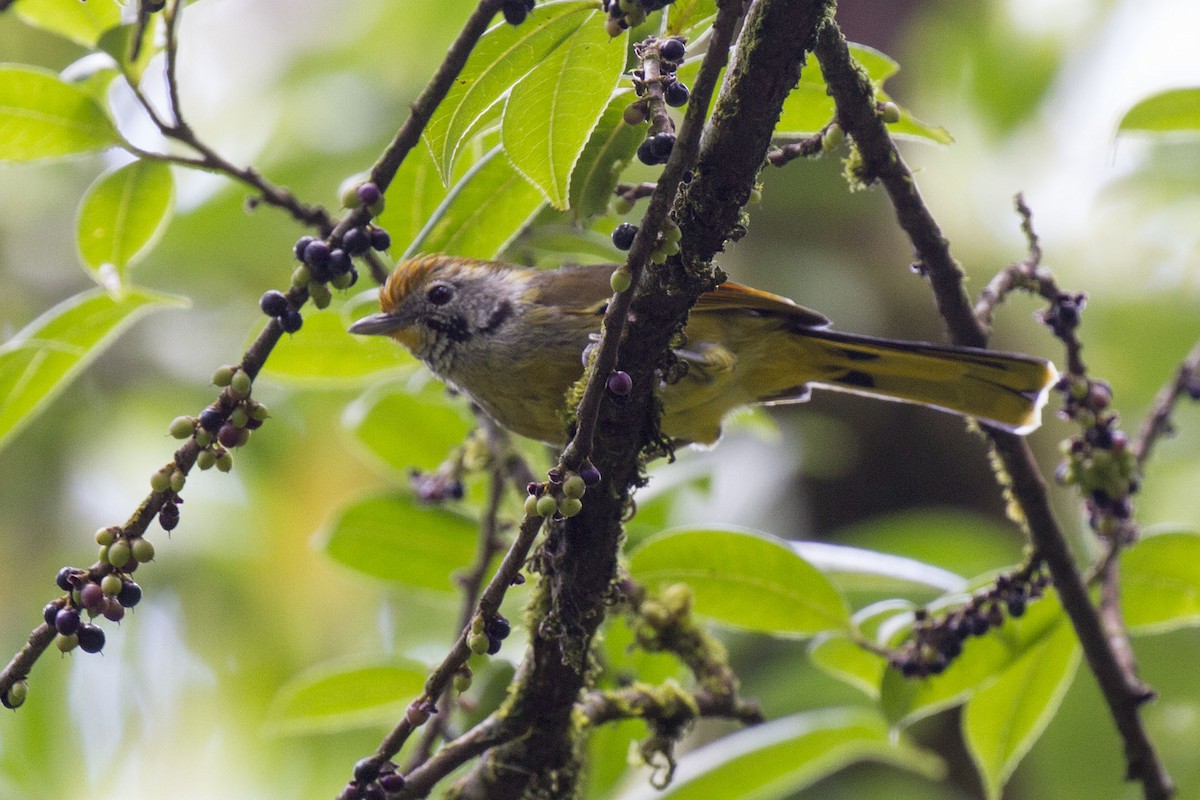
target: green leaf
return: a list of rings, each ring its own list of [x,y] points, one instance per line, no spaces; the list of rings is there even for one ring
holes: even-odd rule
[[[169,220],[172,209],[174,186],[170,167],[160,162],[138,160],[101,175],[89,188],[81,201],[77,222],[77,244],[81,261],[97,283],[111,292],[119,293],[127,282],[128,268],[145,253],[161,234]]]
[[[278,690],[267,713],[266,731],[274,735],[295,735],[336,733],[365,727],[391,725],[402,716],[409,703],[423,692],[428,672],[420,663],[402,661],[379,663],[342,663],[319,666],[293,678]]]
[[[477,526],[471,519],[443,508],[418,506],[412,497],[393,494],[381,494],[360,499],[343,508],[334,522],[318,538],[320,547],[334,560],[364,574],[414,587],[452,593],[458,591],[451,574],[470,565],[476,548]]]
[[[942,592],[957,592],[966,589],[967,581],[959,575],[913,559],[859,548],[820,542],[794,542],[790,544],[796,552],[846,591],[864,591],[898,593],[932,589]]]
[[[443,182],[448,184],[455,160],[464,144],[479,130],[491,112],[519,80],[540,65],[597,10],[594,0],[570,0],[566,2],[540,2],[522,25],[514,26],[502,22],[490,29],[477,43],[461,73],[425,128],[423,136],[439,169]]]
[[[53,32],[87,47],[94,47],[103,32],[119,24],[121,15],[121,5],[114,0],[89,0],[85,3],[78,0],[22,0],[13,7],[17,15],[31,25]]]
[[[413,148],[402,163],[386,193],[387,201],[385,208],[378,221],[391,234],[394,252],[402,251],[415,241],[447,194],[428,148],[422,146]]]
[[[1193,532],[1172,532],[1144,538],[1122,552],[1120,564],[1121,608],[1126,625],[1137,632],[1158,633],[1200,625],[1200,534]]]
[[[85,90],[65,83],[49,71],[17,65],[0,66],[0,161],[27,161],[71,155],[104,149],[119,143],[120,136],[106,114]]]
[[[861,647],[845,634],[839,633],[822,633],[812,640],[809,647],[809,656],[813,663],[827,673],[852,686],[873,698],[879,698],[880,684],[887,666],[886,659]]]
[[[148,24],[140,26],[136,23],[130,23],[113,27],[102,34],[97,43],[99,48],[113,57],[116,62],[123,65],[131,81],[135,84],[139,82],[154,55],[161,51],[161,46],[155,44],[158,40],[155,34],[157,21],[161,15],[152,15]],[[137,58],[131,62],[130,58],[134,38],[140,31],[141,37]]]
[[[691,35],[693,30],[700,27],[700,23],[704,23],[706,28],[711,26],[711,19],[715,17],[716,11],[716,0],[677,0],[667,8],[668,15],[666,35]]]
[[[1200,132],[1200,87],[1168,90],[1148,97],[1135,104],[1123,117],[1118,128],[1118,132],[1166,133],[1171,132]]]
[[[747,728],[690,752],[680,758],[673,782],[662,792],[643,782],[619,796],[619,800],[704,800],[735,797],[741,800],[779,800],[853,763],[864,760],[877,761],[912,770],[932,780],[940,780],[946,772],[942,760],[903,741],[893,740],[884,722],[868,710],[847,708],[805,712]]]
[[[110,345],[119,334],[148,312],[167,307],[182,307],[188,303],[184,299],[131,288],[118,301],[99,289],[82,293],[60,303],[37,318],[0,347],[0,446],[6,442],[64,389],[77,374]]]
[[[995,682],[977,692],[967,703],[962,722],[964,737],[983,781],[988,800],[999,800],[1003,787],[1019,762],[1038,739],[1057,711],[1073,679],[1079,662],[1081,650],[1071,625],[1063,623],[1056,626],[1052,632],[1005,670]]]
[[[651,537],[630,554],[630,571],[636,579],[654,588],[677,582],[687,583],[695,592],[695,609],[700,613],[727,624],[767,633],[806,636],[832,629],[845,628],[849,621],[849,610],[843,597],[818,570],[795,553],[786,542],[764,534],[733,530],[682,529]]]
[[[308,310],[303,316],[303,325],[296,334],[284,336],[264,366],[262,375],[283,383],[308,387],[338,389],[365,385],[381,375],[416,362],[406,349],[386,337],[350,335],[346,330],[351,323],[336,306],[323,310]]]
[[[1058,627],[1069,624],[1054,593],[1049,591],[1045,597],[1029,604],[1023,616],[1017,619],[1007,618],[1001,626],[991,630],[985,635],[967,639],[960,654],[942,674],[922,679],[905,678],[896,669],[885,670],[881,687],[881,705],[887,718],[900,728],[941,710],[961,703],[977,691],[993,682],[1023,656],[1055,633]]]
[[[577,222],[606,213],[623,169],[633,157],[645,134],[641,127],[626,124],[623,119],[624,108],[636,97],[632,90],[620,90],[613,95],[581,154],[571,177],[569,205]]]
[[[369,453],[392,469],[405,474],[412,468],[427,470],[437,467],[452,449],[464,441],[473,424],[459,402],[455,402],[446,396],[445,386],[435,381],[428,381],[423,389],[411,390],[397,381],[377,384],[348,406],[343,416],[343,424],[352,432],[355,439]]]
[[[516,170],[537,187],[554,208],[564,211],[568,205],[568,192],[571,174],[621,75],[625,60],[627,32],[611,39],[603,26],[604,11],[596,9],[585,17],[577,30],[514,86],[504,107],[501,132],[504,151]]]
[[[440,253],[486,259],[495,258],[519,232],[522,227],[537,211],[544,201],[541,193],[516,172],[498,147],[484,156],[455,186],[436,210],[424,228],[407,250],[404,257],[410,257],[418,253]]]

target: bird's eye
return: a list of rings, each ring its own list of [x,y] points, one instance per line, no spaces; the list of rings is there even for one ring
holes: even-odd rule
[[[427,293],[427,298],[433,305],[445,305],[454,297],[454,288],[447,284],[436,284],[429,289]]]

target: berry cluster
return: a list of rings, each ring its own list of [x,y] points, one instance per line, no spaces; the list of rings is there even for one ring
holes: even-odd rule
[[[119,623],[127,610],[136,606],[142,598],[141,587],[128,576],[141,564],[154,558],[154,547],[149,541],[139,536],[127,537],[121,527],[100,528],[95,537],[100,546],[100,562],[112,570],[97,578],[86,570],[72,567],[62,567],[56,575],[56,584],[68,595],[46,605],[43,610],[43,620],[57,632],[56,645],[60,651],[65,653],[77,648],[93,654],[103,649],[105,642],[104,630],[90,621],[98,616]]]
[[[638,99],[625,108],[623,118],[627,125],[636,125],[651,121],[647,136],[637,150],[637,159],[648,165],[665,164],[669,158],[676,140],[674,123],[663,106],[680,107],[686,105],[690,97],[688,87],[676,78],[676,71],[685,56],[685,45],[681,38],[658,39],[651,37],[635,46],[635,53],[643,62],[643,67],[632,72],[632,80]]]
[[[511,633],[511,625],[506,617],[498,613],[486,619],[481,615],[477,615],[473,620],[471,630],[467,638],[467,645],[473,653],[495,655],[501,649],[502,643]]]
[[[363,758],[354,767],[354,777],[347,787],[346,795],[359,797],[365,800],[382,800],[389,795],[397,794],[403,791],[406,781],[395,763],[388,761],[378,767],[372,758]]]
[[[911,637],[904,645],[889,656],[889,665],[911,678],[921,678],[942,673],[962,651],[965,640],[972,636],[980,636],[1002,625],[1006,617],[1023,617],[1029,602],[1041,596],[1051,581],[1039,563],[1027,566],[1010,575],[1001,575],[988,590],[973,596],[967,604],[942,617],[934,618],[921,608],[916,612]]]
[[[585,460],[577,473],[569,471],[565,473],[557,467],[549,470],[547,483],[532,482],[528,486],[528,494],[524,506],[525,513],[530,516],[553,517],[558,519],[576,516],[582,509],[582,499],[587,489],[598,484],[601,479],[601,474],[589,460]],[[612,376],[623,375],[628,379],[628,375],[622,372],[614,372]],[[609,384],[614,379],[610,375]]]
[[[681,229],[669,216],[664,222],[663,228],[650,255],[650,262],[657,264],[664,263],[668,257],[679,252],[682,235]],[[613,231],[611,235],[614,246],[619,250],[627,251],[631,248],[639,227],[630,223],[620,223]],[[627,278],[631,280],[631,276],[617,277],[621,272],[620,268],[613,276],[612,288],[618,292],[628,288]]]
[[[675,0],[604,0],[604,7],[609,15],[606,26],[609,35],[615,37],[623,30],[640,25],[646,20],[648,14],[662,9],[672,4]]]
[[[528,15],[534,8],[536,4],[536,0],[506,0],[502,8],[502,13],[506,22],[514,26],[519,25],[526,19]]]

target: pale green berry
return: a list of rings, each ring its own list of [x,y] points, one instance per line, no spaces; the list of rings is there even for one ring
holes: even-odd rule
[[[368,210],[373,217],[377,217],[385,210],[386,204],[386,198],[381,196],[378,201],[368,206]]]
[[[110,547],[109,545],[102,545],[99,549],[98,556],[98,560],[103,564],[109,564],[108,555]]]
[[[626,124],[631,125],[638,125],[645,122],[647,118],[647,110],[644,103],[639,101],[631,103],[624,108],[623,115],[623,119]]]
[[[525,500],[524,505],[524,511],[527,516],[541,516],[537,509],[538,497],[534,495],[528,495]]]
[[[353,283],[355,279],[355,276],[353,272],[346,272],[334,277],[329,283],[336,289],[343,290],[349,288]]]
[[[235,367],[225,365],[220,367],[214,372],[211,380],[212,384],[218,387],[224,387],[230,385],[232,379],[235,371]]]
[[[252,378],[244,371],[239,369],[232,377],[230,384],[230,394],[236,399],[243,399],[249,396],[252,390]]]
[[[571,517],[577,515],[582,508],[582,503],[580,499],[569,497],[564,497],[559,503],[559,512],[565,517]]]
[[[880,108],[880,114],[883,121],[888,124],[898,123],[901,118],[901,112],[899,106],[892,102],[884,102]]]
[[[216,466],[219,471],[224,472],[229,472],[233,467],[233,456],[227,449],[218,455],[216,461]]]
[[[170,486],[171,490],[177,493],[183,490],[186,480],[186,476],[181,470],[177,469],[170,474]]]
[[[582,497],[586,490],[586,485],[582,477],[577,474],[571,474],[563,483],[562,490],[565,497],[578,499]]]
[[[306,264],[301,264],[294,269],[291,278],[291,285],[296,288],[301,289],[309,287],[312,282],[312,274],[310,269]]]
[[[613,212],[617,215],[625,215],[634,209],[634,202],[623,196],[619,196],[613,201],[612,206]]]
[[[127,540],[122,539],[115,542],[109,547],[108,556],[108,561],[113,567],[120,568],[125,566],[129,561],[132,556],[131,548]]]
[[[21,680],[15,682],[9,689],[4,698],[6,706],[11,709],[15,709],[21,706],[25,702],[28,692],[28,685],[26,681]]]
[[[110,526],[98,529],[95,535],[95,539],[98,544],[104,546],[111,545],[116,538],[116,534],[121,529]]]
[[[269,410],[266,406],[259,403],[255,403],[251,405],[250,415],[253,419],[261,421],[268,419],[270,415]]]
[[[167,491],[171,488],[171,470],[161,470],[152,474],[150,481],[152,491],[159,493],[163,493]]]
[[[838,149],[844,143],[845,137],[844,131],[838,123],[831,123],[825,130],[822,136],[821,142],[822,148],[825,152],[830,152]]]
[[[614,270],[610,278],[610,285],[613,291],[618,293],[626,291],[632,286],[632,275],[628,269],[623,267]]]
[[[56,636],[55,643],[56,647],[63,653],[70,652],[78,646],[78,638],[77,634],[73,634],[66,636],[60,634]]]
[[[651,254],[649,259],[651,263],[658,265],[664,264],[668,257],[668,255],[660,244]]]
[[[474,633],[468,634],[467,642],[468,646],[472,653],[479,655],[487,653],[489,646],[489,639],[485,633]]]
[[[104,576],[100,583],[101,589],[104,594],[110,596],[115,595],[120,592],[123,586],[123,581],[115,574],[111,573]]]
[[[187,416],[179,416],[172,421],[169,427],[169,432],[172,437],[180,440],[189,438],[194,434],[196,427],[196,423],[194,418]]]
[[[619,19],[610,16],[606,18],[605,25],[605,30],[612,39],[620,35],[623,29],[621,26]]]
[[[453,678],[453,686],[456,692],[463,693],[469,690],[472,682],[472,676],[458,671]]]
[[[203,471],[211,468],[216,464],[216,456],[210,449],[204,449],[197,455],[196,466]]]
[[[541,516],[546,517],[552,516],[558,509],[558,501],[552,496],[547,494],[538,498],[536,506],[537,513]]]
[[[155,549],[153,543],[141,537],[138,537],[132,541],[131,552],[133,557],[140,563],[146,563],[153,560],[155,556]]]
[[[315,283],[310,285],[309,290],[309,295],[317,309],[325,309],[330,305],[332,298],[332,293],[326,284]]]
[[[206,448],[213,443],[213,435],[208,431],[201,428],[196,431],[195,438],[197,445],[203,448]]]
[[[240,428],[245,427],[249,419],[249,415],[244,406],[238,406],[231,414],[229,420],[235,427]]]

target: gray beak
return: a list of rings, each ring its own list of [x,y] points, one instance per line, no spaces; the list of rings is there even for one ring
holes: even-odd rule
[[[358,320],[351,325],[348,330],[351,334],[368,335],[385,335],[401,328],[406,327],[407,323],[403,318],[398,315],[383,313],[377,313]]]

